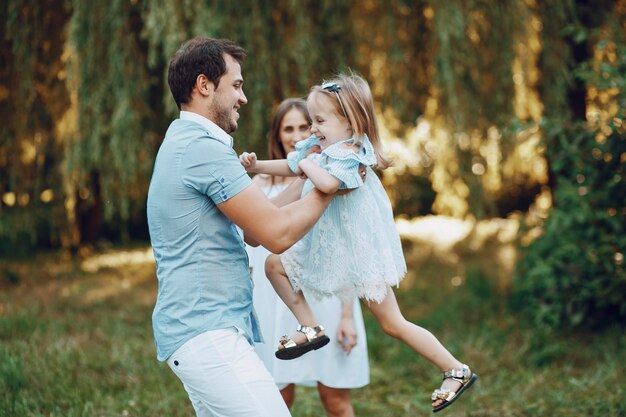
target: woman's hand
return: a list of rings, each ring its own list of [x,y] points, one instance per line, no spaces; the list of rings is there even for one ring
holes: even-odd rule
[[[255,168],[257,160],[257,155],[253,152],[247,153],[249,152],[244,152],[239,156],[239,160],[243,167],[249,172]]]
[[[354,321],[351,315],[350,316],[342,315],[341,319],[339,323],[337,336],[343,351],[348,355],[356,345],[357,341],[357,333],[354,325]]]

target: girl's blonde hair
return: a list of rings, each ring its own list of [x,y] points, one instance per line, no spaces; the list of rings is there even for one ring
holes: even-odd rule
[[[352,73],[348,74],[340,74],[320,85],[312,86],[309,97],[315,94],[320,94],[325,95],[331,99],[336,113],[347,120],[352,129],[355,143],[366,134],[372,144],[376,154],[377,160],[377,167],[380,169],[386,169],[391,165],[391,161],[385,154],[381,146],[377,120],[375,115],[373,99],[369,85],[363,78],[356,74]],[[322,88],[334,83],[338,86],[338,91],[331,87]]]

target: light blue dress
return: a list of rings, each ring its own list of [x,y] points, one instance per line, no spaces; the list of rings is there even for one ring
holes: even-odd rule
[[[379,179],[371,167],[376,164],[375,152],[368,138],[364,136],[358,154],[351,145],[352,139],[339,142],[329,146],[319,154],[306,155],[307,150],[319,143],[314,136],[296,144],[296,150],[288,155],[287,160],[292,171],[296,172],[299,161],[305,158],[311,159],[341,181],[340,189],[355,189],[349,193],[335,197],[317,223],[303,238],[281,255],[281,261],[295,291],[303,289],[318,298],[337,296],[346,302],[356,297],[381,302],[385,298],[388,286],[397,286],[406,273],[406,266],[399,236],[395,225],[390,201]],[[362,181],[359,171],[360,165],[368,166],[366,180]],[[302,192],[303,196],[313,189],[313,183],[308,179]]]

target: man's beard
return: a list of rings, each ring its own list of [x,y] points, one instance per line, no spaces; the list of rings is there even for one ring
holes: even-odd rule
[[[232,108],[228,107],[224,107],[223,108],[216,95],[212,103],[213,122],[227,133],[234,132],[237,128],[237,123],[232,120],[231,116]]]

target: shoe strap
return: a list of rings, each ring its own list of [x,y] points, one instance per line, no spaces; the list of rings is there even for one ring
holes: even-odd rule
[[[320,325],[314,327],[299,325],[298,324],[297,331],[303,333],[309,342],[317,338],[319,333],[323,331],[324,331],[324,327]]]
[[[460,369],[456,369],[452,368],[447,370],[442,373],[443,377],[442,380],[448,379],[452,379],[463,384],[467,383],[470,378],[471,374],[471,369],[466,365],[464,363]]]

